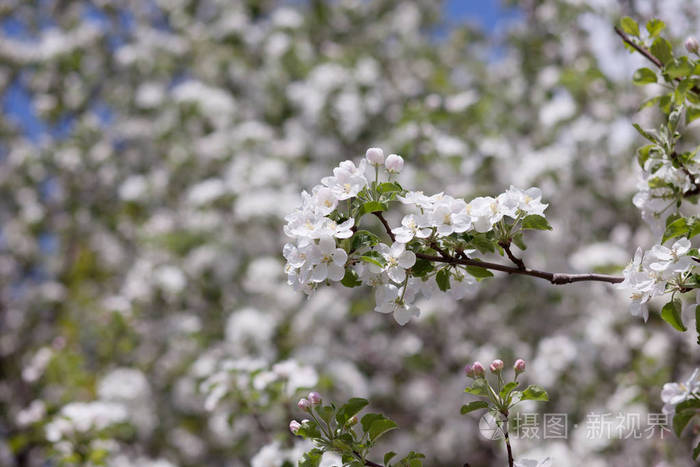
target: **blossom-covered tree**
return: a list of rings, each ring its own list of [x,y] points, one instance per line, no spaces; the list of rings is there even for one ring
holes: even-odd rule
[[[547,388],[549,402],[525,409],[569,415],[569,439],[512,439],[515,462],[551,457],[555,465],[691,465],[692,436],[628,440],[587,437],[585,426],[589,413],[664,413],[693,425],[695,380],[684,381],[698,364],[693,287],[695,166],[694,79],[682,84],[698,57],[681,41],[698,33],[698,3],[683,1],[584,2],[567,0],[517,2],[517,18],[491,35],[445,17],[440,3],[427,0],[304,2],[190,0],[30,2],[16,0],[1,4],[0,81],[6,111],[0,115],[0,294],[0,464],[15,466],[62,462],[68,465],[295,465],[311,444],[288,433],[289,419],[299,418],[295,402],[313,389],[329,400],[367,399],[376,413],[377,433],[393,419],[401,430],[382,431],[382,446],[430,466],[481,465],[508,461],[502,444],[481,438],[471,417],[461,417],[456,408],[474,402],[464,391],[464,362],[526,359],[528,382]],[[621,34],[656,60],[626,51],[612,27],[625,15],[646,21],[622,23]],[[622,291],[603,281],[553,287],[567,277],[624,278]],[[299,206],[312,206],[312,217],[301,212],[284,219]],[[328,280],[362,287],[320,287]],[[359,224],[347,209],[366,209]],[[28,116],[17,120],[13,112],[26,104]],[[285,285],[290,277],[309,297]],[[331,451],[319,462],[340,463]]]

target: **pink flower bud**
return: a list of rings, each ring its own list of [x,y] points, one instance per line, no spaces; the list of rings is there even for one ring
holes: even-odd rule
[[[374,148],[369,148],[366,152],[366,158],[370,164],[377,166],[383,165],[385,159],[384,154],[382,149],[373,147]]]
[[[320,404],[322,400],[321,395],[317,392],[314,391],[309,393],[308,398],[311,404],[316,405]]]
[[[700,44],[696,38],[691,36],[687,38],[685,42],[685,46],[688,51],[688,52],[697,54],[699,49],[700,49]]]
[[[500,372],[503,369],[504,365],[503,361],[499,359],[496,359],[491,363],[489,367],[491,372],[494,373]]]
[[[466,366],[465,364],[464,371],[466,376],[472,378],[474,377],[474,370],[472,366],[473,365],[468,364]]]
[[[475,377],[483,377],[485,373],[485,371],[483,365],[479,362],[477,361],[472,364],[472,369]]]
[[[522,359],[517,359],[514,364],[514,370],[516,374],[518,374],[524,372],[526,367],[526,362]]]
[[[311,405],[310,401],[307,398],[303,398],[299,400],[297,405],[299,409],[304,410],[302,411],[307,411],[310,409]]]
[[[386,157],[385,164],[386,169],[390,172],[394,173],[398,173],[402,170],[404,165],[404,161],[402,157],[398,155],[394,154],[390,154],[390,155]]]
[[[301,427],[301,425],[298,421],[294,420],[291,420],[289,424],[289,428],[291,432],[291,433],[296,435],[298,431]]]

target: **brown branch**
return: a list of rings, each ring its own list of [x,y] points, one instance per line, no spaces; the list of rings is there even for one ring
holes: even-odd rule
[[[510,249],[510,244],[508,243],[499,243],[499,244],[504,250],[509,258],[518,268],[519,269],[526,269],[526,268],[522,259],[515,256]]]
[[[471,259],[463,254],[461,258],[451,256],[450,254],[442,249],[435,242],[430,246],[442,255],[438,256],[416,253],[416,257],[430,261],[471,266],[476,266],[488,269],[514,274],[527,275],[544,279],[556,285],[566,284],[585,281],[595,281],[613,283],[619,283],[625,279],[621,276],[616,276],[600,274],[574,274],[554,273],[532,269],[525,267],[513,267],[500,264]],[[372,213],[380,220],[393,243],[395,241],[395,237],[381,211],[376,211]]]
[[[366,466],[373,467],[384,467],[380,464],[378,464],[372,461],[364,459],[362,459],[362,457],[357,451],[353,451],[353,452],[357,457],[359,459],[362,461],[364,461],[364,465]]]
[[[531,276],[546,280],[553,284],[558,285],[586,281],[594,281],[612,283],[620,283],[625,279],[621,276],[617,276],[601,274],[577,274],[555,273],[527,268],[522,269],[495,263],[470,259],[456,258],[451,256],[446,258],[445,257],[416,253],[416,257],[430,261],[441,262],[450,264],[481,267],[487,269],[505,272],[511,274],[517,274]]]
[[[384,217],[381,211],[376,211],[371,214],[373,214],[380,220],[384,227],[387,233],[393,242],[396,242],[395,237],[388,223]]]
[[[657,58],[645,47],[636,43],[623,31],[617,26],[615,26],[614,29],[617,34],[621,37],[624,42],[633,48],[647,59],[653,63],[658,68],[663,70],[664,64]],[[700,93],[700,88],[694,85],[691,89],[691,91],[697,94]],[[675,81],[680,82],[683,80],[680,78],[675,78]]]
[[[615,26],[614,29],[617,34],[621,37],[624,42],[633,48],[637,51],[659,68],[663,69],[663,63],[652,54],[649,50],[642,46],[636,43],[624,32],[617,26]]]

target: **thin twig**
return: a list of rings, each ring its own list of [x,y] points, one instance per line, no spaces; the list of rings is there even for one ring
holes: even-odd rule
[[[614,29],[617,34],[621,37],[624,42],[633,48],[660,69],[664,69],[664,64],[657,58],[645,47],[636,43],[623,31],[617,26],[615,26]],[[694,85],[690,90],[695,93],[700,93],[700,88]],[[683,80],[680,78],[675,78],[675,81],[680,82]]]
[[[388,223],[384,217],[381,211],[376,211],[371,214],[373,214],[380,220],[384,227],[387,233],[393,242],[396,242],[395,237]]]
[[[509,258],[518,268],[519,269],[526,269],[525,265],[522,259],[521,258],[517,258],[512,252],[509,244],[502,244],[501,246],[504,250]]]
[[[614,29],[616,33],[620,36],[625,43],[629,45],[659,68],[663,68],[663,63],[652,54],[649,50],[642,46],[636,43],[624,32],[617,26],[615,26]]]
[[[481,267],[487,269],[505,272],[511,274],[517,274],[531,276],[546,280],[553,284],[558,285],[586,281],[594,281],[612,283],[619,283],[623,281],[625,277],[601,274],[578,274],[556,273],[527,268],[522,269],[495,263],[471,259],[456,258],[451,256],[446,258],[445,257],[416,253],[416,257],[430,261]]]
[[[374,467],[383,467],[382,465],[366,459],[362,459],[362,456],[357,451],[353,451],[353,452],[357,457],[359,459],[363,461],[365,466]]]
[[[416,253],[416,257],[430,261],[471,266],[476,266],[488,269],[504,272],[511,274],[518,274],[536,277],[546,280],[553,284],[558,285],[586,281],[594,281],[612,283],[619,283],[625,279],[621,276],[616,276],[600,274],[574,274],[554,273],[532,269],[525,267],[519,268],[488,262],[472,259],[463,254],[461,258],[452,256],[435,244],[430,245],[443,256],[428,255],[423,253]],[[390,226],[380,210],[372,213],[380,220],[392,241],[396,241]]]

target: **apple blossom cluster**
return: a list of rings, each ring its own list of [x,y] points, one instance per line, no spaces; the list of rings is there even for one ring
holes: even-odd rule
[[[678,405],[690,399],[700,399],[700,369],[696,368],[688,379],[681,383],[671,382],[664,384],[661,393],[661,398],[664,403],[663,412],[669,415],[674,413]]]
[[[284,245],[283,254],[287,262],[285,268],[290,286],[309,294],[321,284],[342,281],[343,285],[352,287],[362,284],[375,288],[376,311],[392,315],[401,326],[420,314],[415,302],[419,292],[427,298],[443,291],[456,300],[474,294],[476,281],[492,275],[479,267],[451,265],[436,267],[418,255],[449,251],[466,257],[477,252],[494,252],[497,245],[516,243],[523,247],[521,229],[550,229],[543,216],[547,205],[541,202],[541,191],[537,188],[522,190],[513,186],[496,197],[484,196],[475,198],[468,202],[443,193],[427,195],[420,191],[408,191],[392,180],[404,167],[403,157],[393,154],[385,158],[382,148],[369,148],[361,162],[343,161],[333,171],[333,175],[322,179],[322,183],[302,193],[302,205],[286,217],[285,234],[295,241]],[[373,214],[381,220],[392,243],[381,241],[379,236],[365,230],[358,230],[361,218],[367,214]],[[400,202],[409,212],[402,217],[400,226],[390,227],[383,217],[391,202]]]
[[[84,448],[80,445],[89,439],[91,450],[113,450],[112,443],[107,439],[99,439],[99,433],[111,429],[118,425],[128,421],[128,412],[122,404],[102,401],[94,401],[92,402],[73,402],[66,405],[45,425],[46,439],[51,442],[54,450],[65,459],[73,459],[74,453]]]
[[[683,292],[689,286],[688,282],[691,278],[691,272],[694,267],[694,262],[688,254],[691,250],[691,242],[686,238],[681,238],[673,243],[670,247],[658,244],[645,252],[638,247],[632,262],[623,270],[624,280],[617,286],[627,292],[631,300],[630,311],[633,316],[641,316],[647,322],[649,314],[646,304],[653,298],[664,294],[668,291],[676,291]]]

